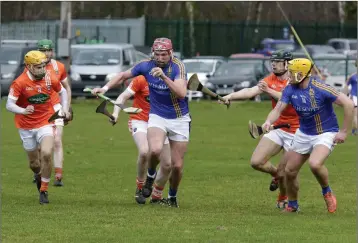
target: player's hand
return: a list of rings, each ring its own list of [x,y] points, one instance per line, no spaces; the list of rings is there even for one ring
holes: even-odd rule
[[[24,115],[28,115],[33,113],[34,111],[34,106],[30,105],[28,105],[25,109],[24,113],[22,114]]]
[[[229,105],[230,104],[230,100],[231,98],[230,94],[223,97],[223,98],[225,101],[218,100],[219,103],[222,104]]]
[[[101,94],[103,94],[107,91],[103,88],[95,88],[90,92],[94,95]]]
[[[112,120],[110,117],[109,121],[113,126],[117,123],[118,117],[118,115],[114,114],[111,115],[116,119]]]
[[[262,129],[264,133],[268,133],[272,128],[272,124],[268,121],[264,121],[266,122],[262,125]]]
[[[339,144],[344,143],[347,136],[347,132],[341,131],[339,131],[334,138],[333,142],[336,144]]]
[[[268,84],[264,81],[262,80],[260,81],[259,81],[258,85],[257,85],[261,91],[266,92],[269,90]]]
[[[151,72],[152,76],[157,77],[163,77],[164,75],[164,74],[163,70],[159,67],[156,67],[152,69]]]

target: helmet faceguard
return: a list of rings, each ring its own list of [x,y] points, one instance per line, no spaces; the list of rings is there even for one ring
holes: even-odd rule
[[[53,56],[53,43],[52,41],[47,39],[43,39],[43,40],[38,41],[37,46],[38,46],[38,50],[42,52],[46,55],[47,59],[47,62],[45,63],[49,63],[51,59]]]
[[[26,66],[29,71],[34,77],[36,80],[40,80],[44,78],[46,74],[46,62],[47,58],[45,54],[39,51],[30,51],[25,55],[24,62]]]
[[[292,84],[296,84],[300,83],[308,77],[312,76],[311,75],[311,71],[313,67],[313,63],[308,59],[304,58],[296,58],[298,59],[294,59],[288,62],[288,70],[290,74],[290,81],[288,81]]]
[[[283,50],[278,50],[274,52],[273,52],[270,58],[271,64],[273,71],[273,73],[277,76],[281,76],[287,72],[288,68],[288,61],[292,60],[293,58],[293,56],[291,52]],[[278,69],[275,62],[282,62],[284,66],[283,67],[283,68]]]
[[[159,66],[165,66],[170,60],[173,56],[173,49],[171,40],[167,38],[156,38],[152,46],[152,59],[155,60],[156,64]],[[169,59],[166,57],[165,56],[157,57],[158,55],[164,53],[162,52],[167,52],[168,56],[169,54]]]

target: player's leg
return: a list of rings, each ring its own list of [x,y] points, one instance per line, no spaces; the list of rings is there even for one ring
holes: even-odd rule
[[[166,137],[160,158],[160,167],[158,172],[154,183],[153,190],[151,198],[151,203],[153,203],[166,204],[166,200],[164,200],[162,196],[165,185],[169,178],[171,171],[172,166],[171,163],[171,152],[169,142],[169,141]]]
[[[354,112],[353,116],[352,127],[352,134],[354,135],[358,135],[357,120],[358,119],[357,116],[358,115],[357,112],[357,96],[356,98]]]
[[[298,173],[302,166],[308,158],[312,148],[310,136],[308,136],[297,130],[293,140],[290,149],[286,154],[287,163],[285,167],[286,190],[288,197],[288,206],[283,210],[286,212],[296,212],[299,210],[298,197],[299,184],[297,179]]]
[[[177,196],[178,188],[182,178],[184,163],[184,157],[187,150],[187,147],[189,143],[189,139],[191,126],[191,119],[189,115],[187,115],[177,120],[167,120],[168,128],[168,136],[170,144],[171,156],[172,168],[170,178],[169,180],[170,184],[168,195],[168,202],[169,206],[174,207],[178,207]]]
[[[330,154],[334,147],[333,140],[336,133],[324,133],[317,136],[313,150],[309,158],[309,165],[312,172],[315,176],[322,189],[322,194],[327,206],[327,210],[331,213],[335,212],[337,207],[336,198],[333,194],[329,185],[328,174],[328,170],[324,163]]]
[[[52,168],[52,158],[54,147],[54,128],[51,126],[46,126],[38,129],[36,138],[38,143],[40,146],[41,174],[41,178],[40,199],[40,203],[43,204],[49,203],[47,190],[48,192],[48,186],[50,181]]]
[[[283,145],[283,141],[278,132],[278,130],[273,130],[263,136],[260,141],[252,155],[251,160],[251,166],[256,170],[266,173],[270,174],[273,178],[270,184],[270,190],[275,191],[278,187],[277,172],[277,168],[268,160],[272,157],[281,151]]]
[[[23,147],[27,154],[30,169],[32,170],[34,174],[33,181],[37,185],[37,189],[39,190],[41,185],[41,166],[39,154],[39,150],[36,139],[36,130],[29,130],[19,129],[19,134],[22,141]]]
[[[288,201],[286,189],[285,173],[285,169],[287,162],[288,159],[287,154],[294,138],[294,134],[289,133],[282,130],[279,130],[283,142],[283,146],[282,155],[279,162],[277,166],[277,174],[276,178],[278,182],[279,192],[279,193],[276,205],[279,209],[284,208],[287,206]]]
[[[55,169],[55,178],[54,185],[57,186],[63,186],[62,178],[63,176],[63,162],[64,158],[63,151],[63,132],[64,126],[63,119],[58,119],[55,121],[56,129],[55,127],[54,146],[53,162]]]
[[[143,196],[147,198],[151,195],[153,185],[156,175],[156,168],[158,164],[160,159],[160,155],[163,147],[167,132],[166,131],[165,120],[157,115],[150,114],[148,124],[147,136],[149,148],[149,161],[146,181],[143,188]]]
[[[148,161],[149,159],[148,154],[149,150],[147,136],[147,122],[142,122],[146,124],[142,124],[139,122],[133,122],[132,120],[132,133],[134,141],[137,147],[138,152],[137,163],[136,190],[135,198],[137,203],[141,204],[145,204],[146,199],[142,194],[142,189],[145,182],[147,166],[148,166]]]

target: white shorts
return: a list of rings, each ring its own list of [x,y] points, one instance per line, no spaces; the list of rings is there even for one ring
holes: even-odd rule
[[[350,97],[353,101],[354,102],[354,106],[357,107],[357,96],[353,96],[351,95]]]
[[[149,127],[156,127],[161,129],[165,132],[166,132],[169,139],[170,140],[174,141],[185,142],[189,141],[190,130],[191,122],[191,118],[189,114],[186,115],[180,118],[174,119],[166,119],[154,114],[149,114],[148,128]]]
[[[148,122],[147,122],[140,120],[129,120],[128,123],[129,130],[132,134],[133,137],[137,132],[142,132],[147,134]],[[163,144],[169,144],[169,141],[167,136]]]
[[[22,141],[24,149],[27,151],[32,151],[36,150],[38,146],[41,142],[44,137],[50,136],[54,137],[54,128],[56,128],[52,125],[47,125],[42,127],[30,130],[20,129],[19,130],[20,137]]]
[[[300,154],[310,154],[315,146],[319,145],[323,145],[330,149],[332,151],[335,145],[333,141],[335,136],[338,132],[326,132],[319,135],[307,135],[303,133],[298,129],[295,134],[290,150],[294,151]]]
[[[64,121],[61,117],[60,119],[56,119],[54,123],[56,126],[64,126]],[[53,107],[55,111],[56,112],[62,108],[61,104],[57,103],[59,104],[54,105]]]
[[[275,143],[279,145],[284,148],[284,150],[288,151],[290,147],[295,134],[289,133],[284,131],[280,129],[274,129],[276,130],[272,130],[268,133],[263,136],[271,140]]]

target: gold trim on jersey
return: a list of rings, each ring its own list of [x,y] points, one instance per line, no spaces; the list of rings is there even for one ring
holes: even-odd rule
[[[177,117],[178,118],[182,117],[182,115],[180,107],[176,97],[171,91],[170,94],[173,104]]]
[[[332,87],[321,83],[314,80],[312,81],[312,85],[313,85],[318,88],[326,91],[336,96],[339,96],[339,92],[335,89]]]
[[[323,132],[322,123],[320,117],[320,115],[319,114],[315,114],[314,117],[316,124],[316,130],[318,134],[322,134]]]
[[[174,57],[172,60],[174,63],[178,65],[179,69],[179,78],[185,80],[186,80],[185,73],[185,67],[183,63],[178,59]]]

